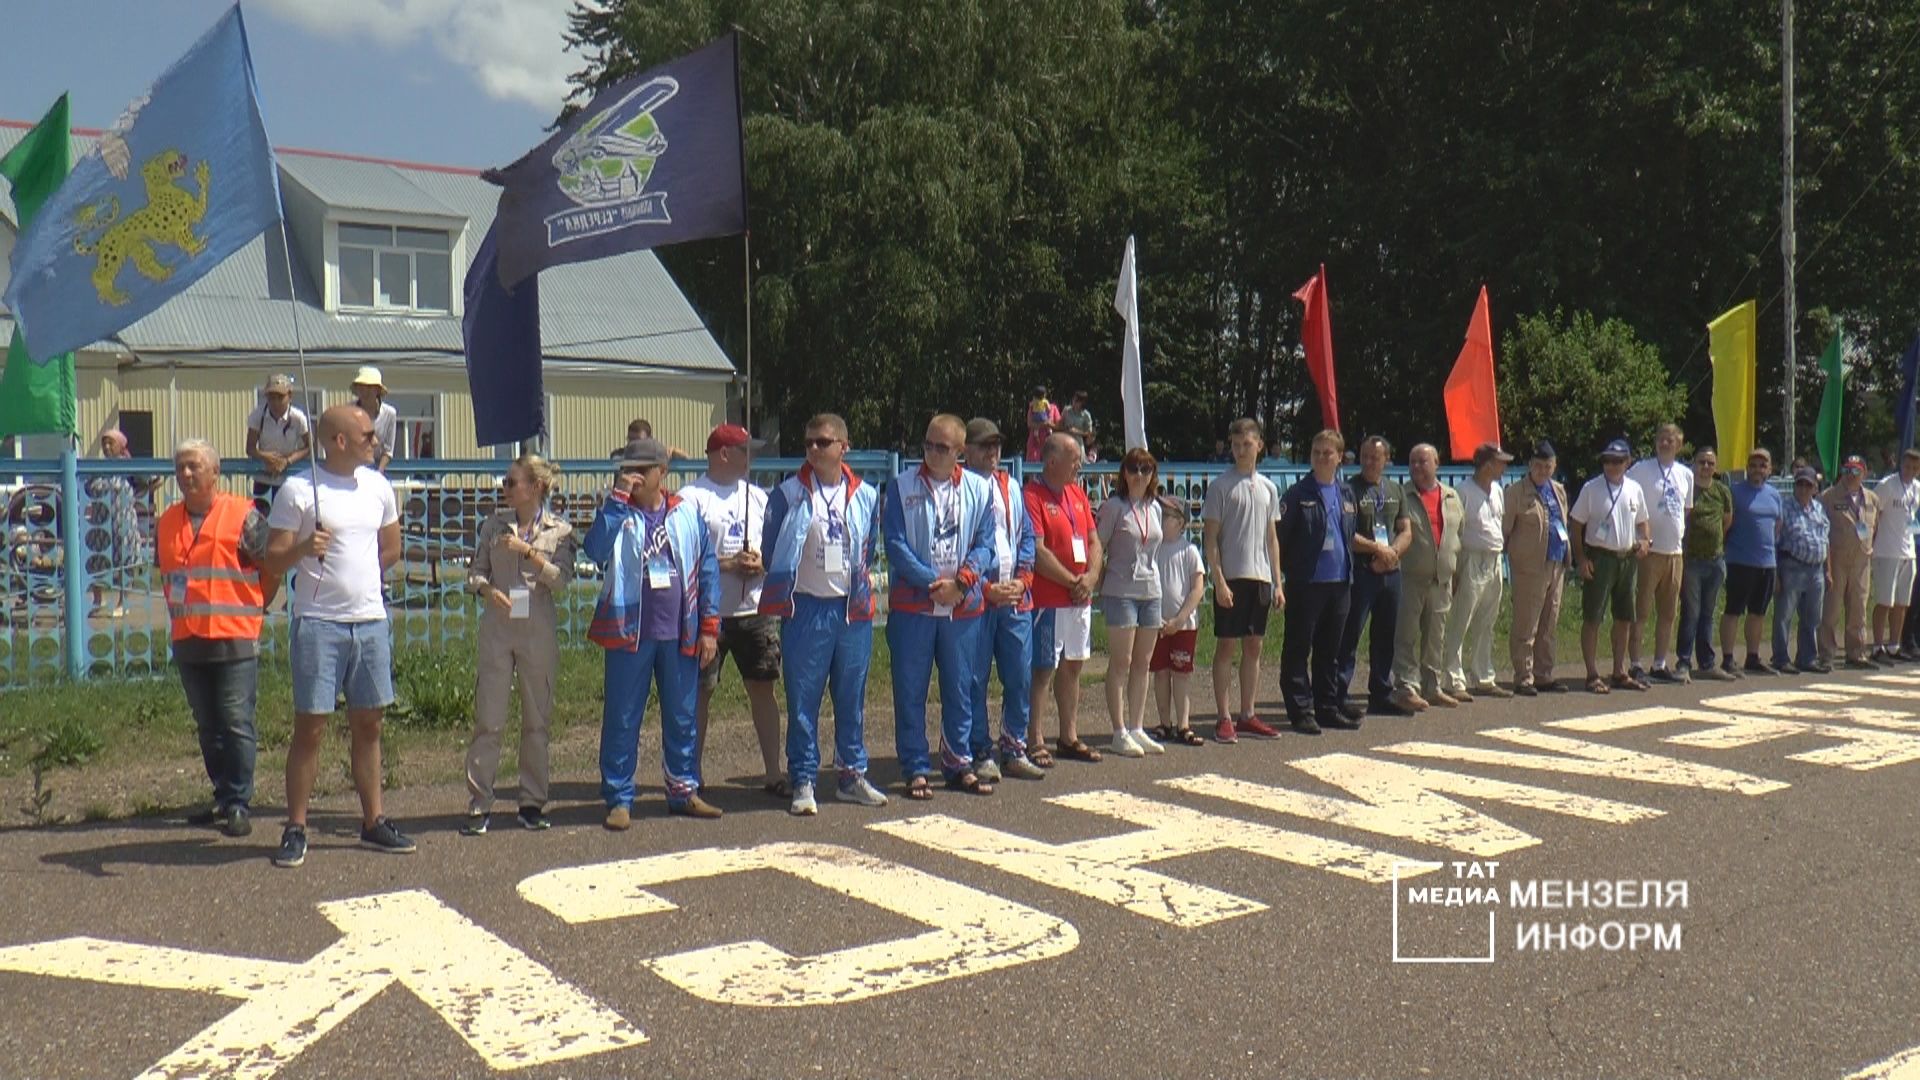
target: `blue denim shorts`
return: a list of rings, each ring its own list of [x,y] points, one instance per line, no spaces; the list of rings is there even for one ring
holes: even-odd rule
[[[344,692],[348,709],[384,708],[394,703],[390,626],[388,619],[348,624],[295,616],[290,631],[290,654],[295,712],[301,715],[322,715],[334,713],[337,697]]]
[[[1161,597],[1157,596],[1147,599],[1138,599],[1103,595],[1101,599],[1101,608],[1108,629],[1136,628],[1157,629],[1163,624]]]

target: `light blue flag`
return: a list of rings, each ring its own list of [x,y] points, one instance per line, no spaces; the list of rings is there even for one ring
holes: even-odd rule
[[[138,99],[75,167],[19,238],[12,256],[12,279],[3,299],[17,320],[36,364],[110,336],[159,307],[281,218],[277,171],[263,126],[241,12],[237,4]]]

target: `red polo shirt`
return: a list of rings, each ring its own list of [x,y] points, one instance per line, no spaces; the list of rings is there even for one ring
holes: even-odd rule
[[[1076,483],[1057,494],[1039,477],[1026,482],[1023,496],[1038,544],[1050,551],[1075,574],[1084,573],[1088,567],[1087,559],[1074,560],[1073,541],[1076,536],[1081,538],[1083,552],[1090,548],[1095,525],[1094,515],[1084,489]],[[1036,608],[1059,608],[1075,606],[1066,587],[1043,576],[1036,571],[1032,587],[1032,597]]]

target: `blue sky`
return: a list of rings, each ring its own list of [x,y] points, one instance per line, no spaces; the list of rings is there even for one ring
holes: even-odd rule
[[[541,141],[566,92],[565,74],[583,66],[579,54],[562,52],[567,0],[248,0],[243,4],[268,132],[274,144],[469,167],[507,164]],[[231,0],[6,0],[5,41],[0,48],[0,118],[35,121],[62,90],[70,91],[74,126],[103,128],[224,13]]]

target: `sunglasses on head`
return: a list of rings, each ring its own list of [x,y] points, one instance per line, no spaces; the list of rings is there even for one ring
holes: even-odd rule
[[[841,440],[837,438],[827,437],[814,437],[806,440],[806,446],[810,449],[824,450],[840,444]]]

